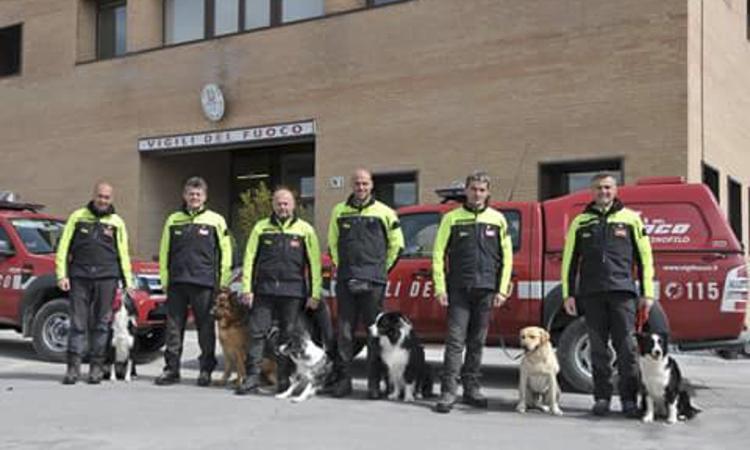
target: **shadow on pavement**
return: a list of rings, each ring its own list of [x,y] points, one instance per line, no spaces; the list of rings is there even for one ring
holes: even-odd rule
[[[36,354],[30,340],[20,340],[0,339],[0,357],[4,357],[21,360],[40,361],[40,359]]]

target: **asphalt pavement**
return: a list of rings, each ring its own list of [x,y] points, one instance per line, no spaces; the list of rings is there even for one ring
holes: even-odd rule
[[[132,382],[106,382],[97,386],[80,383],[71,387],[60,384],[65,365],[38,361],[29,341],[10,331],[0,331],[0,448],[5,449],[277,449],[416,449],[541,449],[555,448],[598,449],[746,449],[750,438],[750,359],[724,360],[709,353],[677,355],[678,359],[695,390],[697,403],[705,410],[696,420],[671,426],[660,423],[647,425],[615,415],[602,419],[590,416],[591,396],[564,392],[561,402],[565,417],[554,417],[534,410],[524,415],[515,412],[518,366],[497,348],[486,349],[483,383],[490,400],[489,410],[476,410],[462,405],[446,416],[432,412],[433,401],[420,400],[413,404],[366,400],[362,358],[358,362],[354,396],[343,400],[319,396],[299,405],[267,395],[238,397],[221,386],[196,387],[198,349],[194,331],[187,331],[182,384],[160,388],[152,383],[163,367],[159,358],[138,367],[140,377]],[[437,368],[442,354],[441,347],[429,347],[428,359]]]

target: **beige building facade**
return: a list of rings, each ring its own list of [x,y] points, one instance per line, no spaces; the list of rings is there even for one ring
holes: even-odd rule
[[[461,179],[471,170],[486,169],[493,177],[495,199],[536,200],[576,189],[594,170],[614,170],[629,184],[643,177],[681,176],[694,183],[713,176],[724,211],[736,213],[736,183],[740,192],[740,222],[744,242],[748,242],[750,187],[750,84],[747,0],[399,0],[266,0],[187,0],[3,0],[0,4],[0,44],[4,30],[19,29],[20,59],[15,72],[0,78],[1,189],[17,191],[27,200],[46,203],[50,212],[65,215],[87,199],[95,179],[109,179],[117,189],[116,206],[128,223],[135,253],[145,258],[156,253],[164,217],[180,205],[180,185],[192,174],[208,179],[210,206],[233,220],[240,193],[259,182],[290,185],[299,193],[323,236],[331,207],[348,195],[347,176],[357,167],[371,168],[389,200],[396,204],[435,202],[434,189]]]

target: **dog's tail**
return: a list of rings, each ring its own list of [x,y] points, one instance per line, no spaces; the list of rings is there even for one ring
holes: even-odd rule
[[[678,413],[678,417],[682,420],[689,420],[693,418],[703,410],[692,402],[690,395],[688,391],[684,389],[679,392],[678,397],[677,407]]]

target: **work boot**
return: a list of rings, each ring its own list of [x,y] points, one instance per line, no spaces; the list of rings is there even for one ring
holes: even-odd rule
[[[450,392],[443,392],[435,407],[435,411],[439,413],[449,413],[452,409],[456,401],[456,395]]]
[[[371,400],[379,400],[382,396],[379,384],[380,384],[378,379],[372,379],[368,381],[368,387],[367,398]]]
[[[155,380],[155,385],[163,386],[175,384],[180,382],[180,377],[179,373],[168,369],[165,369]]]
[[[602,417],[608,415],[610,411],[610,400],[606,399],[597,399],[592,409],[592,414],[596,416]]]
[[[259,389],[259,380],[257,375],[249,375],[235,390],[235,395],[247,395],[253,393],[257,393]]]
[[[285,379],[278,379],[276,387],[276,392],[279,394],[284,392],[288,390],[291,384],[290,383],[289,379]]]
[[[211,371],[201,370],[197,379],[197,380],[196,384],[201,387],[205,387],[210,385],[211,381]]]
[[[481,393],[480,388],[478,384],[473,383],[471,384],[464,385],[462,401],[467,404],[476,408],[485,409],[488,407],[488,401],[486,397]]]
[[[351,395],[353,390],[351,378],[347,377],[341,377],[335,384],[333,388],[332,396],[336,398],[340,398],[347,397]]]
[[[88,384],[100,384],[102,380],[104,375],[101,363],[95,362],[90,365],[88,381]]]
[[[633,419],[637,419],[641,418],[641,412],[638,407],[635,401],[631,400],[622,400],[621,402],[622,414],[627,418]]]
[[[80,368],[81,360],[80,356],[76,355],[68,355],[67,362],[67,368],[66,373],[61,383],[65,385],[70,385],[75,384],[78,380],[80,376]]]

